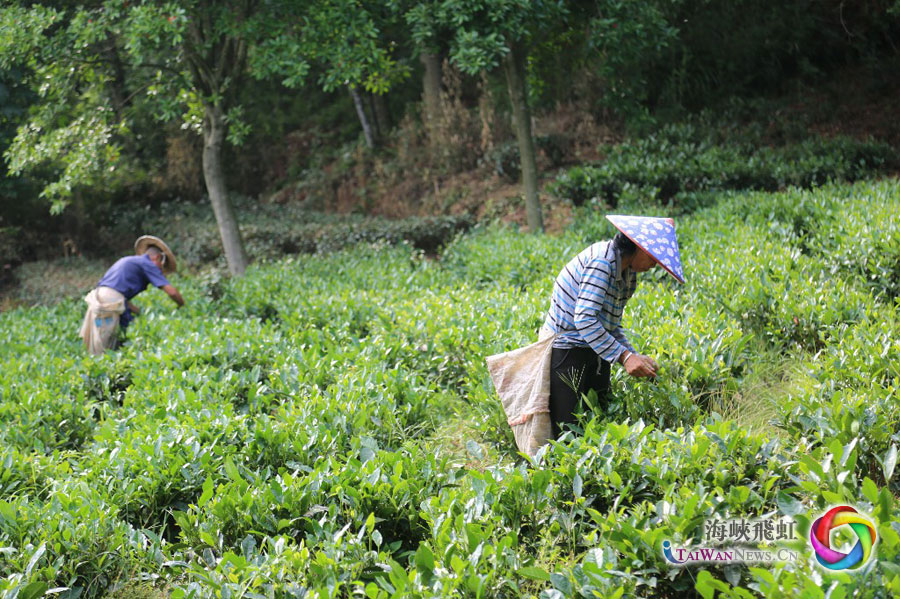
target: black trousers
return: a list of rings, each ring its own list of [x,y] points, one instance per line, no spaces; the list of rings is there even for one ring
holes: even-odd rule
[[[599,359],[594,350],[588,347],[565,349],[552,348],[551,361],[550,392],[549,407],[554,436],[558,438],[562,431],[562,425],[576,423],[575,413],[582,403],[581,395],[592,389],[596,391],[600,407],[605,407],[610,389],[610,363]]]

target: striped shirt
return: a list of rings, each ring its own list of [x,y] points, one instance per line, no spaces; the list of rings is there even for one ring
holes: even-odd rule
[[[622,316],[625,305],[634,293],[636,286],[636,273],[630,269],[622,273],[620,256],[612,242],[597,242],[584,250],[574,258],[562,269],[555,282],[549,310],[544,325],[558,335],[553,344],[555,348],[591,347],[604,361],[615,362],[625,350],[635,351],[621,329]]]

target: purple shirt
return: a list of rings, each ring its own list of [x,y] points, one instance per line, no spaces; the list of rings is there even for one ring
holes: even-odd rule
[[[122,293],[128,301],[147,288],[149,283],[159,288],[170,284],[158,266],[151,261],[148,254],[123,257],[116,262],[108,270],[98,283],[98,287],[103,286],[112,288]],[[127,327],[132,318],[131,311],[127,308],[119,321],[123,328]]]

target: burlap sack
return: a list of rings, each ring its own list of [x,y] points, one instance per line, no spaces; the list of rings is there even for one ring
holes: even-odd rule
[[[550,366],[554,334],[542,328],[539,337],[539,342],[507,352],[486,357],[488,369],[515,437],[517,446],[520,451],[529,455],[533,455],[552,438],[552,427],[549,412]]]
[[[93,355],[101,355],[105,350],[114,348],[120,317],[125,309],[125,297],[119,292],[109,287],[98,287],[87,294],[84,299],[88,306],[80,332],[82,338],[89,353]]]

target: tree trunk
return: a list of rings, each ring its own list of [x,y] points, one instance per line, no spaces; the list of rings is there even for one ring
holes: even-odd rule
[[[373,112],[375,116],[380,137],[383,139],[387,137],[392,126],[391,117],[387,104],[385,94],[374,93],[372,97]]]
[[[358,91],[355,87],[350,86],[349,90],[354,102],[355,108],[362,127],[367,147],[372,148],[375,146],[373,132],[370,124],[366,115],[362,99]]]
[[[480,138],[482,155],[486,156],[494,149],[494,128],[496,112],[494,98],[490,86],[486,71],[482,71],[479,87],[480,94],[478,103],[481,125]]]
[[[228,196],[222,164],[222,152],[226,131],[226,125],[223,111],[219,106],[207,105],[205,112],[204,127],[203,168],[205,183],[213,207],[230,273],[235,276],[240,276],[245,272],[248,262],[235,215]]]
[[[366,94],[365,96],[368,106],[369,112],[372,116],[372,126],[374,134],[374,141],[380,146],[384,136],[384,132],[375,105],[375,94]]]
[[[442,77],[440,60],[436,53],[422,52],[420,55],[420,60],[424,66],[423,87],[423,96],[425,108],[425,115],[429,125],[433,126],[440,117],[441,109],[441,83]]]
[[[521,171],[525,195],[528,226],[531,232],[543,232],[542,214],[537,191],[537,173],[534,144],[531,126],[531,116],[528,104],[524,64],[525,54],[518,46],[512,46],[504,61],[509,96],[511,101],[520,157]]]

